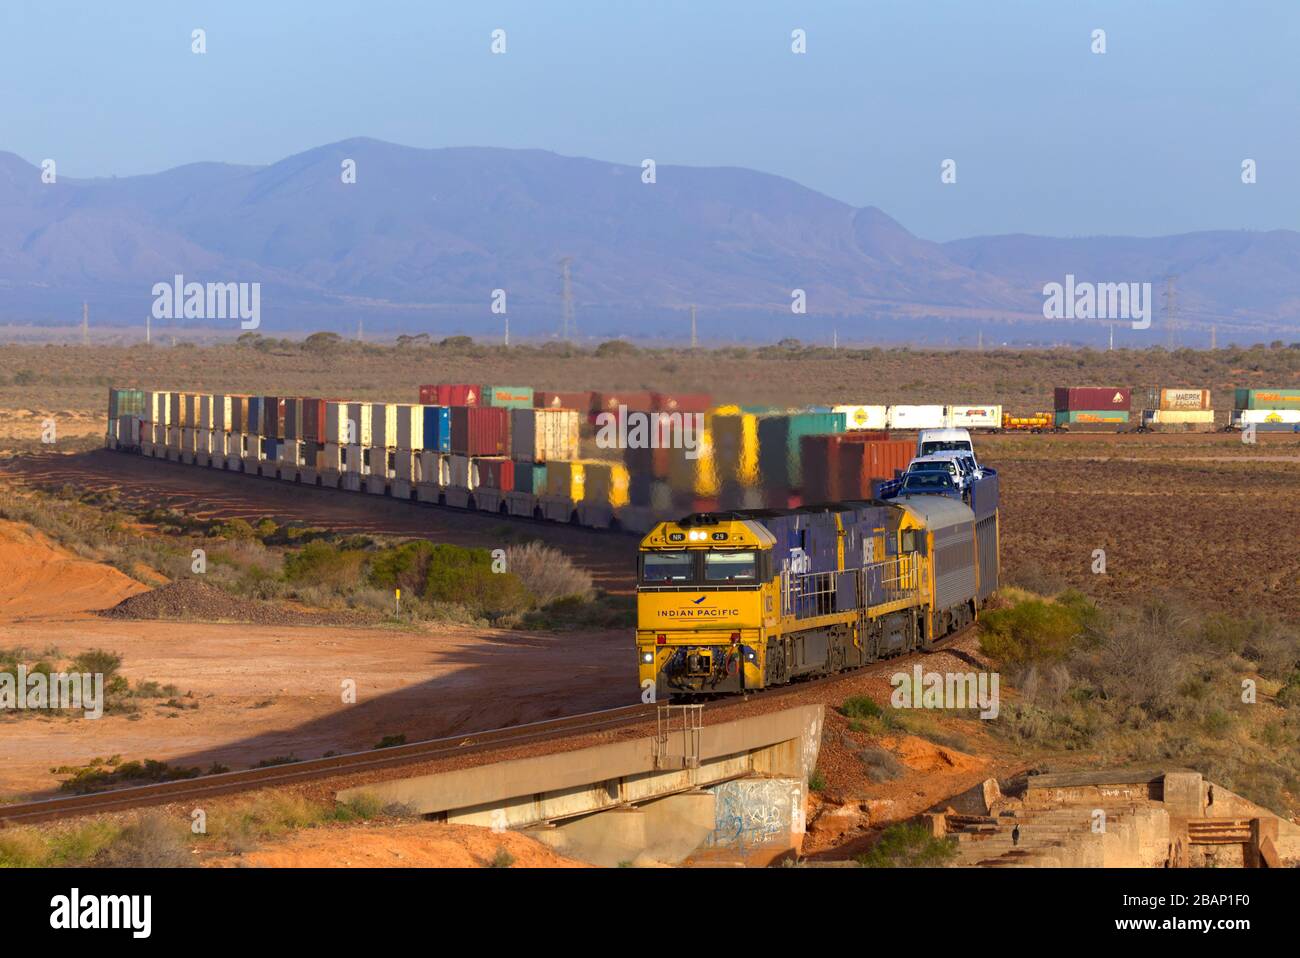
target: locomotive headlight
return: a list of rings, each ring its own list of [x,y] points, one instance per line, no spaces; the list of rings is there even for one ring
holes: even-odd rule
[[[654,660],[654,656],[652,652],[647,651],[642,654],[641,658],[643,663],[648,664],[652,664]]]

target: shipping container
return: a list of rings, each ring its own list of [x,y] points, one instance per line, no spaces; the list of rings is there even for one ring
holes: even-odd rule
[[[585,485],[584,461],[553,461],[546,464],[546,494],[553,497],[566,498],[574,502],[583,501]]]
[[[281,401],[283,405],[284,417],[282,436],[285,440],[295,442],[303,440],[301,408],[301,399],[297,397],[284,397]]]
[[[372,404],[367,402],[349,402],[347,406],[347,420],[350,425],[344,426],[353,432],[353,443],[364,447],[369,447],[373,445],[373,425]]]
[[[1054,411],[1080,411],[1093,412],[1101,410],[1110,411],[1129,411],[1131,404],[1131,396],[1129,388],[1111,387],[1057,387],[1054,391]]]
[[[518,408],[534,408],[534,391],[531,387],[521,386],[509,386],[485,385],[481,387],[480,405],[513,409]]]
[[[694,452],[683,448],[668,449],[668,462],[667,477],[675,495],[681,499],[707,499],[717,497],[719,489],[719,480],[715,464],[712,430],[707,428],[702,436],[698,437],[698,444]]]
[[[953,405],[948,407],[948,425],[952,428],[981,429],[999,429],[1002,425],[1002,414],[1003,410],[1001,405]]]
[[[424,425],[423,423],[424,405],[398,404],[396,408],[396,440],[394,444],[398,449],[417,450],[423,448]]]
[[[1146,389],[1144,408],[1155,410],[1209,410],[1211,406],[1210,390],[1189,388],[1153,388]]]
[[[145,410],[142,416],[151,423],[165,425],[169,422],[168,393],[159,391],[145,391],[144,396],[144,402]]]
[[[625,407],[627,411],[639,411],[646,412],[653,411],[653,394],[648,391],[629,391],[625,392],[601,392],[593,393],[592,404],[592,413],[606,412],[617,413],[621,407]]]
[[[516,462],[514,470],[514,491],[534,495],[544,494],[546,490],[547,467],[543,464],[535,464],[523,462]]]
[[[534,392],[534,408],[567,409],[579,410],[584,416],[592,410],[592,391],[539,391]]]
[[[444,406],[426,405],[422,415],[422,449],[439,453],[449,453],[451,449],[450,409]]]
[[[371,441],[370,445],[374,448],[382,448],[395,449],[397,445],[397,405],[390,403],[371,403]]]
[[[884,430],[887,425],[887,407],[883,405],[837,405],[832,408],[832,412],[843,413],[845,417],[847,430]]]
[[[1166,424],[1213,424],[1215,420],[1214,411],[1209,409],[1149,409],[1143,411],[1143,422]]]
[[[1268,388],[1261,389],[1239,388],[1235,390],[1234,408],[1246,410],[1300,409],[1300,389],[1290,389]]]
[[[1239,423],[1260,425],[1265,424],[1283,425],[1300,423],[1300,409],[1241,409],[1233,411],[1232,420],[1235,425]]]
[[[174,426],[180,427],[181,423],[181,393],[172,391],[167,393],[166,392],[168,413],[167,418],[167,425]]]
[[[892,480],[905,470],[913,457],[915,451],[914,442],[902,439],[890,439],[855,443],[843,443],[839,449],[838,471],[839,487],[837,497],[840,501],[873,497],[876,485],[881,481]]]
[[[760,417],[757,424],[759,481],[764,488],[793,491],[801,489],[803,484],[802,457],[800,441],[803,436],[840,434],[845,432],[845,413],[797,413],[786,415]]]
[[[199,409],[199,399],[198,394],[192,393],[182,393],[181,420],[182,427],[198,429]]]
[[[714,466],[719,482],[736,481],[744,485],[757,485],[759,448],[758,435],[758,415],[742,413],[735,415],[717,415],[712,418],[711,429],[712,433]]]
[[[264,420],[263,411],[265,404],[265,398],[260,396],[249,396],[246,406],[246,418],[243,423],[244,427],[243,432],[249,435],[258,436],[262,435]]]
[[[1077,425],[1089,425],[1118,426],[1126,424],[1130,421],[1130,412],[1126,409],[1102,410],[1058,410],[1054,415],[1054,424],[1058,427],[1067,427]]]
[[[859,443],[889,439],[888,430],[853,430],[841,434],[804,436],[800,438],[803,477],[802,500],[808,503],[834,502],[846,498],[839,491],[839,457],[841,447],[847,443]]]
[[[327,430],[326,400],[319,398],[302,398],[300,402],[302,425],[302,434],[304,439],[312,442],[323,443],[327,441],[336,442],[341,441],[331,437]]]
[[[357,428],[355,424],[349,417],[349,408],[351,404],[342,401],[327,400],[323,402],[324,412],[324,424],[323,437],[324,441],[340,445],[348,445],[357,439]]]
[[[584,463],[583,501],[592,505],[604,505],[613,508],[621,508],[629,503],[629,475],[625,465],[620,462],[590,460]]]
[[[216,394],[211,397],[211,428],[215,431],[227,432],[232,431],[233,396],[225,394]]]
[[[652,410],[660,412],[703,413],[708,411],[712,404],[712,395],[703,393],[656,393],[651,393]]]
[[[456,406],[480,406],[481,386],[474,384],[437,384],[419,386],[419,401],[421,405]]]
[[[504,457],[478,457],[471,460],[474,474],[474,486],[503,491],[513,491],[515,468],[514,460]]]
[[[109,419],[114,421],[128,415],[143,418],[147,415],[145,396],[145,392],[140,389],[114,387],[109,389],[108,415]]]
[[[194,411],[195,427],[199,429],[211,430],[213,426],[213,398],[211,394],[195,394],[194,401]]]
[[[269,396],[263,396],[261,412],[262,418],[262,426],[261,433],[264,437],[282,439],[284,438],[284,430],[286,407],[285,397]]]
[[[579,457],[580,427],[582,414],[575,410],[559,409],[514,408],[510,410],[510,456],[516,460],[543,463],[554,459],[571,460]]]
[[[451,435],[451,451],[456,454],[472,456],[498,456],[509,455],[509,410],[499,407],[453,406],[450,413]]]
[[[446,454],[426,449],[419,453],[417,462],[419,469],[416,476],[416,482],[437,486],[446,486],[449,481],[449,467],[448,462],[450,457]]]
[[[887,428],[898,430],[916,430],[934,428],[944,428],[948,422],[945,407],[941,405],[890,405],[887,411]]]

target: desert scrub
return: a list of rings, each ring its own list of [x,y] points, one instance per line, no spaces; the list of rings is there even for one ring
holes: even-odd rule
[[[563,598],[589,600],[593,597],[592,578],[589,573],[575,565],[564,553],[538,542],[531,542],[524,545],[511,545],[505,549],[506,567],[509,572],[517,576],[539,605],[544,606]]]
[[[871,868],[924,868],[943,867],[949,865],[957,855],[957,845],[955,839],[934,837],[924,826],[914,823],[902,823],[887,827],[871,850],[855,859],[860,866]]]

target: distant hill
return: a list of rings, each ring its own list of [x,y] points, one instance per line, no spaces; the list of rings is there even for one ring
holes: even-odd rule
[[[1166,278],[1174,274],[1181,340],[1199,342],[1214,324],[1222,341],[1285,338],[1300,329],[1300,233],[1209,232],[1157,238],[995,236],[939,244],[918,238],[876,207],[855,208],[782,178],[739,168],[659,167],[654,185],[643,184],[640,168],[529,150],[470,148],[425,150],[357,138],[309,150],[263,168],[203,163],[145,176],[42,183],[38,166],[0,152],[0,322],[76,323],[83,298],[99,322],[140,323],[152,305],[151,287],[180,273],[193,282],[262,282],[262,330],[275,336],[308,329],[381,329],[498,335],[502,319],[488,310],[492,289],[505,288],[512,331],[524,335],[553,332],[560,316],[560,257],[569,256],[580,331],[590,335],[682,335],[688,305],[700,306],[701,335],[712,338],[827,340],[833,327],[843,340],[974,341],[977,334],[1026,341],[1100,337],[1105,323],[1044,321],[1042,286],[1071,274],[1092,282],[1149,281],[1163,303]],[[791,290],[807,291],[808,316],[790,314]],[[356,161],[357,183],[345,185],[339,176],[344,159]]]

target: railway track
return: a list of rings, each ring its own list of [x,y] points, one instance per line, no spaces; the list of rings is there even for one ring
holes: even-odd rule
[[[358,752],[255,769],[242,770],[98,792],[0,806],[0,828],[173,803],[186,803],[214,796],[416,764],[436,758],[467,755],[490,750],[626,726],[653,719],[657,712],[657,704],[639,704],[504,728],[422,741],[378,750]],[[705,705],[768,701],[848,678],[874,666],[941,652],[974,627],[970,625],[927,648],[871,663],[861,667],[741,696],[705,701]]]
[[[346,754],[267,767],[116,789],[109,791],[0,806],[0,827],[44,822],[83,815],[112,812],[153,805],[166,804],[267,787],[279,786],[421,762],[440,757],[468,755],[493,749],[545,740],[566,734],[587,733],[632,724],[655,716],[655,705],[640,704],[494,730],[447,737],[376,750]]]

